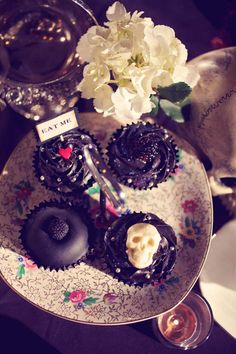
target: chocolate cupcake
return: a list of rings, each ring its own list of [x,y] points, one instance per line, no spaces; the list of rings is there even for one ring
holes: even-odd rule
[[[82,192],[92,185],[94,182],[92,175],[85,162],[83,150],[84,146],[92,144],[99,146],[93,137],[83,130],[79,129],[71,131],[51,139],[39,145],[35,154],[34,161],[34,168],[37,176],[42,184],[46,186],[49,189],[64,194],[68,195]]]
[[[117,177],[120,183],[122,183],[135,189],[150,189],[157,186],[160,183],[166,180],[175,169],[177,160],[177,148],[173,141],[172,137],[167,134],[165,130],[154,124],[142,122],[138,122],[118,129],[113,135],[108,145],[107,152],[110,167]]]
[[[65,203],[67,202],[50,201],[41,203],[38,207],[34,208],[28,216],[21,230],[21,242],[27,253],[37,265],[52,269],[62,269],[71,265],[78,264],[85,259],[89,249],[92,237],[96,233],[88,214],[79,204],[75,205]]]
[[[173,268],[176,260],[176,237],[172,227],[167,224],[155,215],[150,213],[132,213],[124,215],[117,219],[107,231],[104,237],[106,262],[112,271],[114,276],[125,283],[130,285],[141,286],[154,283],[166,278]]]

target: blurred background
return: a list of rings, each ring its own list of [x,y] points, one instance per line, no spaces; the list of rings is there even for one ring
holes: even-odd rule
[[[1,330],[0,353],[5,354],[17,353],[44,354],[56,353],[71,354],[83,353],[90,354],[109,354],[114,352],[125,354],[136,352],[149,354],[156,353],[173,353],[174,351],[160,346],[153,337],[150,320],[142,323],[117,327],[97,327],[85,325],[81,325],[58,318],[35,307],[21,298],[0,279],[0,322]],[[151,17],[155,24],[162,24],[170,26],[175,29],[176,35],[187,47],[190,60],[202,54],[215,49],[236,45],[236,0],[230,0],[144,0],[125,0],[121,2],[126,6],[127,10],[132,12],[136,10],[143,11],[146,17]],[[0,138],[0,151],[1,155],[0,168],[4,165],[5,160],[16,144],[27,131],[31,129],[33,123],[29,121],[7,108],[7,110],[0,113],[0,132],[9,132],[9,141],[7,145]],[[235,340],[225,333],[223,329],[216,325],[208,342],[201,348],[194,350],[195,354],[207,353],[222,354],[231,354],[236,353]],[[114,1],[104,0],[87,0],[86,2],[93,11],[99,23],[103,24],[107,7]],[[222,210],[215,221],[215,231],[230,216],[221,208],[220,201],[215,197],[214,207]],[[80,100],[78,105],[81,111],[92,110],[90,102]],[[215,343],[220,342],[224,344],[224,350]]]

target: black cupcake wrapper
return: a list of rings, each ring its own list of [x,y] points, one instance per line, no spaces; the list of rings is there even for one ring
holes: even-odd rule
[[[88,209],[84,207],[81,203],[77,201],[75,202],[69,201],[62,199],[58,200],[56,199],[52,199],[48,201],[43,201],[39,204],[33,208],[27,213],[22,226],[20,230],[19,240],[21,245],[25,252],[25,256],[30,258],[37,266],[39,268],[46,270],[53,271],[53,270],[57,271],[62,270],[62,271],[70,269],[84,262],[93,254],[94,246],[94,241],[96,230],[91,217],[90,216]],[[82,216],[83,220],[87,227],[89,231],[90,238],[88,242],[89,242],[89,248],[85,256],[83,256],[76,262],[66,265],[60,267],[46,266],[33,258],[31,252],[27,247],[24,240],[25,234],[25,229],[27,225],[28,220],[36,214],[43,208],[48,207],[55,207],[63,209],[63,204],[67,204],[69,208],[74,208],[72,209],[78,210],[78,214]]]
[[[44,181],[39,178],[43,175],[41,174],[39,167],[39,150],[44,144],[49,143],[48,141],[44,143],[38,142],[36,146],[36,150],[34,151],[32,165],[34,173],[36,177],[42,186],[44,186],[47,190],[52,191],[62,196],[67,197],[73,196],[78,197],[85,191],[92,186],[95,182],[94,178],[91,176],[87,183],[83,186],[78,187],[69,192],[61,191],[56,187],[53,187],[48,184]],[[102,149],[99,143],[93,134],[84,129],[78,128],[72,131],[78,131],[83,135],[88,135],[96,146],[101,156],[102,158],[103,156]]]
[[[178,151],[179,151],[177,146],[174,141],[174,140],[171,135],[168,134],[169,141],[171,144],[175,153],[175,159],[176,157],[175,165],[166,178],[162,181],[157,181],[154,179],[152,180],[152,184],[150,187],[150,182],[146,186],[140,187],[137,186],[132,182],[129,183],[127,178],[123,178],[122,176],[119,176],[114,168],[113,164],[111,161],[110,154],[110,150],[113,143],[120,135],[123,131],[125,129],[129,128],[130,126],[145,125],[149,125],[157,127],[159,129],[165,133],[167,133],[167,131],[158,125],[153,123],[138,121],[140,122],[124,125],[126,126],[123,125],[114,132],[111,137],[107,145],[106,150],[107,159],[107,163],[114,177],[117,178],[118,182],[135,190],[150,190],[154,188],[157,188],[159,184],[164,182],[168,180],[178,167],[179,159]]]
[[[175,248],[172,252],[171,268],[164,270],[160,277],[157,278],[153,277],[153,279],[147,280],[142,282],[140,281],[137,285],[134,280],[126,280],[121,278],[120,273],[115,272],[115,267],[112,267],[109,261],[109,255],[107,254],[106,247],[106,239],[107,235],[113,231],[114,225],[114,224],[117,220],[108,228],[104,236],[104,242],[105,246],[104,259],[109,270],[113,278],[114,278],[125,285],[133,286],[137,288],[141,288],[152,285],[153,283],[157,283],[162,281],[166,279],[172,272],[175,266],[177,250],[177,239],[173,229],[170,225],[165,223],[162,219],[158,218],[161,222],[162,222],[172,230],[174,237],[174,239],[170,241],[172,242]],[[127,215],[132,215],[136,216],[141,215],[143,216],[148,215],[155,215],[151,213],[145,213],[141,211],[139,212],[130,212],[130,211],[127,213],[121,214],[119,218],[121,218]],[[127,260],[129,263],[128,259]]]

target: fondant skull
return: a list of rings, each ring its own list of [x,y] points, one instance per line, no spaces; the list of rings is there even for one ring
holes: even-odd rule
[[[133,266],[139,269],[145,268],[151,265],[153,261],[153,256],[158,248],[161,237],[159,233],[156,228],[152,225],[147,223],[138,223],[133,225],[128,229],[127,234],[127,239],[126,243],[128,259]]]

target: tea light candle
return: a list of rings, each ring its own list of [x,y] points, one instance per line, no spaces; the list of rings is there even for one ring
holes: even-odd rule
[[[176,344],[183,342],[191,338],[196,330],[197,326],[197,318],[193,310],[188,306],[182,303],[174,309],[167,313],[163,315],[161,319],[159,324],[159,328],[163,336],[167,338],[170,341]]]
[[[153,328],[155,333],[160,341],[170,347],[182,349],[194,349],[207,340],[211,332],[213,325],[213,317],[211,309],[209,305],[204,298],[194,292],[190,292],[183,302],[171,310],[159,316],[153,320]]]

